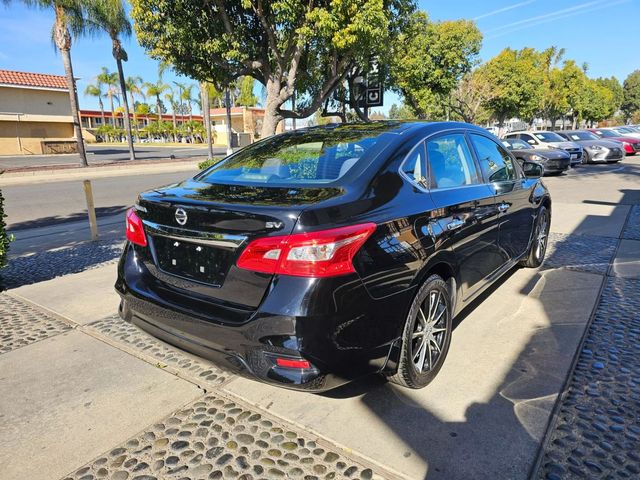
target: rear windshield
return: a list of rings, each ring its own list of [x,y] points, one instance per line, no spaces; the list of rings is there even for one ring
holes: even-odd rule
[[[348,125],[281,134],[256,143],[243,149],[212,167],[198,176],[196,180],[213,183],[247,185],[300,186],[316,186],[320,184],[339,185],[349,170],[368,165],[379,151],[388,143],[389,131],[395,128],[396,124],[385,123],[364,125]]]
[[[601,137],[606,138],[615,138],[619,136],[619,135],[611,131],[605,130],[598,130],[594,133]]]

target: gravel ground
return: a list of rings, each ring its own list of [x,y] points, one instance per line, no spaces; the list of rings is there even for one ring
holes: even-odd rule
[[[26,304],[6,294],[0,294],[0,355],[67,331],[71,329],[69,325]]]
[[[594,319],[588,333],[565,397],[562,401],[557,422],[549,438],[537,477],[550,480],[591,478],[622,479],[640,479],[640,314],[640,280],[608,278]]]

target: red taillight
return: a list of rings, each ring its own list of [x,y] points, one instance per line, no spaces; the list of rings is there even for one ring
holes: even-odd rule
[[[284,358],[277,358],[276,361],[277,366],[281,367],[290,368],[308,369],[311,367],[310,363],[306,360],[300,360]]]
[[[128,210],[126,216],[126,238],[131,242],[138,245],[143,246],[147,246],[147,241],[145,233],[143,227],[142,220],[138,217],[133,208]]]
[[[262,238],[252,241],[244,250],[237,262],[237,267],[265,273],[310,277],[325,277],[341,275],[355,272],[352,261],[356,253],[377,227],[372,223],[358,225],[306,233],[283,236]]]

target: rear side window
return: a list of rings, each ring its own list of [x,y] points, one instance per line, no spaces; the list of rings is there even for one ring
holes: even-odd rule
[[[514,180],[518,178],[512,159],[505,149],[492,140],[483,136],[472,134],[471,139],[477,154],[481,169],[486,179],[490,182],[496,182]]]
[[[427,142],[427,156],[431,171],[431,188],[449,188],[475,184],[479,182],[476,168],[469,148],[463,134],[450,134],[441,136]]]
[[[201,181],[212,183],[287,186],[296,187],[323,184],[342,184],[341,179],[357,165],[368,165],[372,160],[388,143],[388,132],[396,125],[375,124],[364,126],[343,125],[330,129],[320,129],[307,132],[278,135],[252,145],[241,150],[234,155],[218,163],[196,178]]]
[[[427,171],[425,157],[424,143],[421,142],[409,155],[402,165],[402,170],[405,176],[414,182],[425,187],[428,185],[427,180]]]

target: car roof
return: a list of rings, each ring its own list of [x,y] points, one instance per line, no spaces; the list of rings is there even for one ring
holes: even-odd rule
[[[430,121],[383,120],[378,120],[370,122],[334,123],[325,125],[308,127],[297,129],[293,131],[284,132],[282,135],[290,134],[294,135],[308,132],[331,131],[336,129],[357,131],[363,128],[379,125],[389,127],[380,133],[392,133],[401,135],[415,133],[422,133],[426,134],[435,133],[441,131],[460,128],[474,131],[485,134],[490,133],[485,129],[476,125],[462,122]]]

